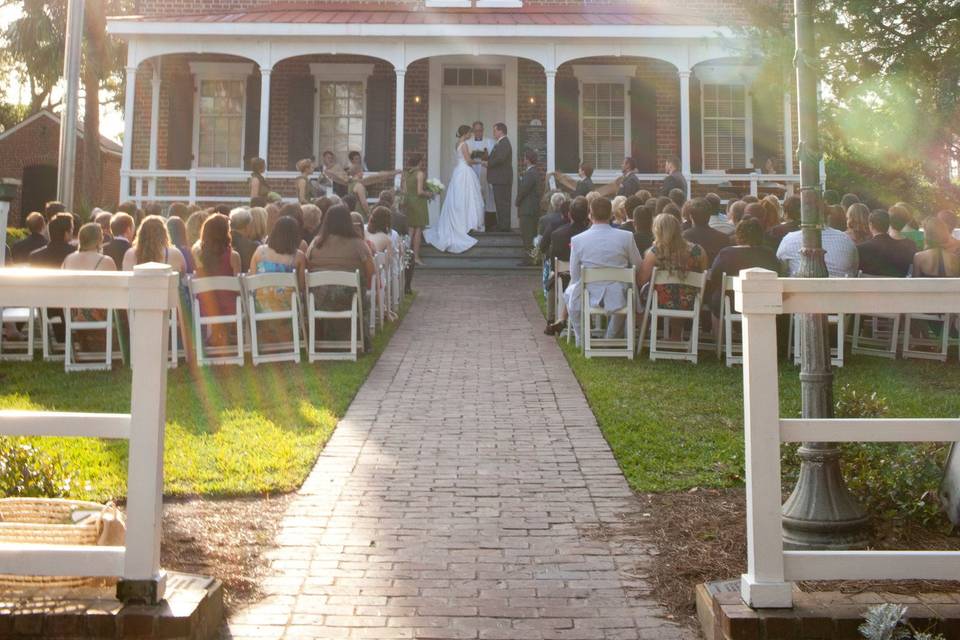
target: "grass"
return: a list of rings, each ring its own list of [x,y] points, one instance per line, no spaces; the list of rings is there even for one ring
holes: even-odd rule
[[[743,439],[742,368],[726,368],[710,354],[702,354],[699,364],[666,361],[650,362],[646,354],[633,362],[623,359],[585,359],[577,348],[561,339],[560,344],[631,487],[638,492],[663,492],[688,490],[695,487],[723,488],[743,485]],[[960,371],[952,357],[948,364],[923,361],[892,361],[864,356],[847,357],[843,369],[835,369],[835,390],[847,385],[856,392],[884,397],[889,405],[888,417],[960,417]],[[780,368],[781,416],[799,416],[800,406],[798,368],[784,362]],[[909,473],[907,452],[915,445],[891,445],[904,453],[902,466]],[[889,464],[895,472],[897,462],[871,455],[863,460]],[[938,445],[936,456],[941,457],[947,448]],[[789,455],[785,475],[791,473]]]
[[[169,371],[165,455],[165,494],[172,496],[230,496],[289,492],[299,487],[399,324],[394,323],[374,338],[374,351],[355,362],[325,362],[314,364],[269,364],[260,366],[191,368],[185,366]],[[128,413],[131,376],[129,369],[66,375],[60,363],[25,363],[5,363],[0,370],[0,409],[33,409],[37,410]],[[109,441],[87,438],[38,438],[33,441],[43,450],[60,454],[68,468],[75,472],[78,480],[68,496],[101,501],[123,497],[126,491],[127,441]],[[407,311],[413,298],[408,298],[401,312]]]

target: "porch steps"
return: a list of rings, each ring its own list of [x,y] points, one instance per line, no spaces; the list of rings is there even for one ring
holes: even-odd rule
[[[417,267],[418,270],[443,271],[495,271],[518,270],[536,270],[540,267],[525,267],[519,265],[528,255],[523,246],[521,236],[515,232],[492,232],[477,235],[478,242],[473,248],[461,254],[442,253],[424,242],[421,251],[421,259],[425,262],[425,266]]]

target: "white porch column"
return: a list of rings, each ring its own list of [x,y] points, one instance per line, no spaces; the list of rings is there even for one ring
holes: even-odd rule
[[[792,104],[792,99],[790,91],[785,91],[783,101],[784,122],[783,127],[784,167],[786,175],[793,175],[794,171],[793,152]]]
[[[555,146],[556,134],[556,98],[555,91],[556,69],[546,69],[546,155],[547,153],[546,162],[548,175],[556,171],[556,150]]]
[[[150,171],[156,171],[158,167],[160,92],[161,88],[161,77],[160,60],[158,57],[152,65],[153,71],[151,82],[151,115],[149,161],[148,167]],[[156,197],[156,177],[151,177],[148,181],[148,194],[150,198]]]
[[[406,67],[395,67],[396,81],[395,132],[395,169],[402,171],[404,167],[404,141],[405,119],[405,81]],[[401,174],[397,174],[394,182],[395,188],[399,190],[401,182]]]
[[[261,81],[261,96],[258,149],[258,154],[266,163],[268,159],[269,145],[270,107],[270,95],[272,68],[264,67],[260,67]]]
[[[134,110],[137,68],[129,66],[126,69],[126,87],[124,113],[124,135],[121,159],[121,176],[120,199],[123,202],[130,200],[130,193],[129,172],[132,166],[132,148],[134,121]]]
[[[691,175],[691,143],[690,120],[690,82],[691,70],[679,70],[680,86],[681,132],[681,170],[688,183],[688,197],[691,187],[690,183]]]

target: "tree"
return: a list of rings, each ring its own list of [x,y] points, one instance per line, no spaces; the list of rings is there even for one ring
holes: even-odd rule
[[[45,0],[1,0],[0,7],[20,6],[21,15],[10,23],[0,34],[0,39],[5,48],[4,59],[8,66],[30,89],[29,112],[33,114],[43,108],[48,101],[63,72],[64,32],[66,21],[66,2],[49,2]]]

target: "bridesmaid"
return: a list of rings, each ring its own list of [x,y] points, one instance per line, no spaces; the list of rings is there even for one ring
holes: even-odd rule
[[[408,159],[408,165],[403,177],[403,187],[405,211],[410,232],[415,264],[423,265],[420,256],[420,250],[423,234],[423,229],[429,224],[428,201],[432,198],[432,193],[426,190],[425,184],[426,180],[422,155],[418,153],[412,153]]]
[[[264,207],[267,203],[267,197],[270,191],[269,186],[263,174],[266,168],[266,163],[264,159],[260,158],[254,158],[250,161],[251,169],[251,174],[249,179],[250,193],[250,207]]]

